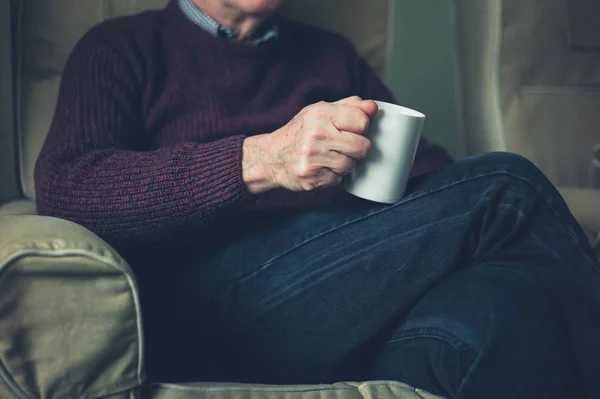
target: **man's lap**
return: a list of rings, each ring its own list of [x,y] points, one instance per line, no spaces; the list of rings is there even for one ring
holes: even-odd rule
[[[474,213],[465,203],[471,201],[479,206],[478,196],[486,197],[488,188],[495,185],[498,195],[522,197],[525,202],[530,195],[547,208],[545,217],[553,219],[548,233],[543,227],[538,239],[561,240],[558,251],[580,252],[578,228],[553,188],[528,162],[512,155],[493,154],[460,161],[441,170],[412,180],[406,199],[396,205],[384,206],[365,202],[365,207],[318,211],[268,218],[248,218],[226,242],[202,248],[204,255],[198,257],[176,285],[176,299],[172,317],[178,322],[189,324],[189,338],[202,342],[200,351],[220,360],[223,371],[253,382],[326,382],[337,378],[348,379],[367,365],[372,351],[366,349],[372,341],[383,342],[389,340],[415,304],[434,286],[456,271],[470,266],[475,261],[485,263],[490,244],[481,245],[482,238],[472,234],[473,223],[480,229],[490,215]],[[524,252],[525,258],[515,267],[543,269],[550,262],[565,271],[556,256],[539,249]],[[447,324],[437,330],[441,338],[446,334],[452,334],[465,344],[467,336]],[[521,209],[498,209],[518,226]],[[522,184],[522,189],[502,195],[503,185]],[[572,257],[580,263],[585,263],[587,249]],[[508,199],[505,207],[520,207],[520,200]],[[490,230],[514,228],[496,222]],[[510,257],[498,260],[502,267],[510,267]],[[418,328],[435,329],[438,320]],[[211,379],[218,379],[220,374],[217,369]],[[242,358],[248,359],[252,365],[243,364]],[[233,361],[239,370],[231,370]]]
[[[185,279],[194,285],[194,273],[200,273],[214,284],[226,286],[242,283],[262,272],[268,272],[270,267],[277,262],[283,263],[304,247],[310,247],[317,257],[337,250],[341,258],[345,254],[338,249],[344,238],[351,243],[357,240],[357,236],[346,236],[360,230],[363,237],[371,236],[375,242],[381,239],[382,225],[395,225],[395,230],[402,234],[410,235],[415,231],[430,229],[434,231],[439,220],[427,218],[427,214],[434,213],[432,207],[448,207],[447,218],[459,217],[448,204],[465,201],[467,196],[484,193],[488,180],[507,175],[531,187],[531,195],[541,196],[548,203],[563,229],[566,239],[587,247],[587,243],[580,229],[564,204],[555,189],[547,182],[540,179],[541,173],[537,172],[528,162],[515,155],[499,153],[470,158],[454,163],[441,170],[412,180],[408,186],[406,198],[394,205],[378,204],[366,201],[346,207],[287,214],[264,214],[241,217],[232,236],[231,225],[227,226],[226,237],[218,236],[216,245],[204,249]],[[339,234],[340,241],[330,246],[320,247],[332,233]],[[349,254],[367,250],[367,248],[349,247],[345,253]],[[451,194],[444,196],[442,192],[451,190]],[[434,198],[426,203],[425,197]],[[454,237],[446,237],[449,241]]]

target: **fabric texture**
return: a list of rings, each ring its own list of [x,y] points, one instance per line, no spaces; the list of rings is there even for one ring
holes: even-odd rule
[[[553,1],[535,0],[525,2],[517,0],[465,0],[456,3],[456,10],[461,80],[463,91],[463,116],[468,154],[474,154],[489,151],[511,151],[523,155],[540,167],[553,183],[559,186],[589,187],[589,164],[600,133],[600,51],[575,49],[566,40],[568,32],[568,4],[585,4],[587,0]]]
[[[240,398],[249,399],[312,399],[316,398],[325,399],[442,399],[442,398],[397,382],[370,382],[366,383],[339,383],[332,385],[300,386],[279,386],[279,387],[260,385],[230,384],[226,386],[218,384],[162,384],[150,385],[144,389],[144,394],[153,399],[236,399]]]
[[[28,399],[35,398],[54,399],[77,398],[136,399],[142,397],[138,385],[140,348],[133,345],[123,348],[137,337],[136,315],[139,309],[130,301],[136,294],[127,287],[131,273],[124,267],[121,277],[114,264],[122,264],[122,259],[112,248],[86,229],[58,219],[35,216],[35,204],[28,200],[8,202],[0,208],[0,287],[3,318],[0,322],[0,369],[11,371],[0,378],[0,399]],[[77,40],[92,26],[107,18],[163,7],[166,0],[18,0],[10,3],[18,5],[13,21],[18,84],[15,96],[18,120],[18,145],[0,146],[2,166],[2,190],[10,185],[20,170],[20,189],[27,198],[34,199],[33,165],[48,130],[55,106],[61,74],[67,57]],[[287,3],[283,12],[349,35],[379,74],[383,73],[388,38],[387,1],[333,0],[326,2],[308,1]],[[203,398],[219,399],[236,398],[242,395],[284,399],[345,398],[357,391],[365,398],[402,399],[434,399],[434,396],[396,382],[381,383],[325,385],[305,387],[241,386],[234,384],[200,384],[147,386],[143,398]],[[1,120],[8,127],[1,132],[2,140],[12,139],[11,107],[3,107]],[[19,147],[20,168],[13,165],[15,147]],[[356,26],[354,22],[357,15],[372,23]],[[73,303],[90,312],[84,315],[74,310]],[[11,190],[4,199],[21,195],[17,190]],[[3,96],[11,97],[6,84],[1,86]],[[16,304],[28,305],[25,314]],[[40,355],[48,361],[31,362]],[[2,23],[3,32],[8,32],[9,24]],[[65,325],[72,327],[66,335]],[[339,16],[341,6],[346,11]],[[1,2],[3,8],[9,2]]]
[[[165,10],[109,21],[92,29],[77,45],[65,68],[54,118],[36,167],[36,199],[40,214],[64,218],[85,226],[112,243],[143,242],[172,240],[201,228],[220,216],[242,211],[307,208],[326,205],[347,203],[353,199],[340,188],[301,193],[279,190],[255,197],[248,192],[242,179],[241,160],[244,137],[274,131],[285,124],[304,107],[319,101],[334,101],[353,95],[390,102],[395,100],[376,75],[358,55],[350,42],[339,36],[282,19],[278,22],[281,39],[257,46],[229,42],[204,31],[185,17],[175,0]],[[416,156],[413,175],[429,171],[450,161],[445,151],[422,140]]]
[[[6,178],[6,187],[12,184],[15,176],[19,176],[19,187],[24,196],[30,199],[35,199],[33,175],[34,165],[48,131],[56,104],[61,75],[68,56],[79,39],[93,26],[107,19],[162,8],[167,4],[167,0],[52,0],[19,0],[10,2],[15,5],[15,14],[6,21],[12,21],[15,34],[13,38],[17,50],[14,62],[17,67],[14,78],[17,82],[14,98],[18,141],[12,141],[12,122],[7,118],[0,119],[0,123],[10,123],[10,127],[2,133],[2,140],[8,140],[6,146],[2,146],[2,158],[2,179]],[[380,76],[384,75],[393,23],[389,17],[391,2],[387,0],[327,0],[285,1],[280,11],[284,16],[342,34],[354,43],[358,51]],[[3,95],[12,96],[10,92],[5,92],[12,87],[8,84],[1,87]],[[15,156],[12,150],[18,147],[18,165],[14,162]],[[21,195],[13,190],[7,196]],[[9,108],[2,108],[3,112],[12,114]],[[366,23],[356,25],[357,18]],[[3,60],[9,60],[8,55],[4,54]],[[2,74],[2,78],[7,78],[8,74]]]
[[[2,206],[0,210],[0,338],[0,395],[1,399],[64,398],[91,398],[108,397],[118,399],[130,399],[122,392],[134,392],[144,380],[142,326],[137,290],[131,269],[115,251],[93,234],[82,227],[63,220],[23,214]]]
[[[85,229],[67,221],[28,214],[26,209],[32,209],[30,203],[22,202],[0,207],[0,328],[0,399],[67,399],[78,398],[100,399],[229,399],[238,398],[311,399],[317,397],[324,399],[358,398],[401,399],[441,399],[398,382],[341,383],[333,385],[276,387],[233,384],[143,384],[145,380],[142,333],[137,285],[132,272],[124,261],[112,248]]]
[[[235,39],[237,35],[232,29],[223,26],[193,4],[191,0],[178,0],[178,5],[189,20],[193,22],[203,29],[217,37],[222,37],[230,39]],[[254,44],[259,44],[270,40],[274,40],[278,38],[278,29],[273,20],[268,20],[262,28],[257,32],[253,38],[250,38],[250,42]]]
[[[468,158],[412,180],[405,199],[390,207],[367,202],[351,207],[238,220],[236,229],[216,228],[201,242],[206,245],[182,259],[181,270],[168,278],[147,268],[139,270],[140,286],[147,291],[147,362],[149,375],[162,381],[207,377],[211,380],[286,384],[370,379],[399,380],[439,395],[461,399],[600,397],[595,375],[600,366],[600,347],[596,344],[600,329],[600,267],[583,231],[569,211],[560,195],[537,168],[520,156],[500,153]],[[166,350],[161,342],[175,342],[177,346]],[[185,331],[164,327],[185,324]],[[149,258],[160,256],[149,250]]]

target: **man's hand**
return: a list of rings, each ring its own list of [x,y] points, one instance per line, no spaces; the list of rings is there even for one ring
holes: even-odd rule
[[[301,111],[287,124],[273,133],[247,138],[244,143],[243,168],[243,178],[251,192],[258,193],[281,187],[294,191],[309,191],[322,187],[338,185],[344,176],[354,168],[356,161],[365,158],[370,148],[370,141],[362,135],[368,127],[371,117],[377,113],[377,105],[372,100],[363,100],[358,97],[350,97],[334,103],[322,102],[308,106]]]

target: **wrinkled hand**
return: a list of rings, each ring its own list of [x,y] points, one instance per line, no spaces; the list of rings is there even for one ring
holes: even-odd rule
[[[254,165],[245,164],[247,171],[262,169],[263,175],[268,175],[269,184],[262,184],[263,189],[257,188],[255,192],[265,191],[270,188],[281,187],[294,191],[310,191],[318,188],[338,185],[344,176],[354,168],[356,161],[365,158],[370,148],[370,141],[362,135],[368,127],[371,117],[377,113],[377,105],[372,100],[363,100],[358,97],[350,97],[334,103],[322,102],[308,106],[301,111],[287,124],[273,133],[247,139],[244,158],[248,161],[255,160]],[[251,178],[246,182],[252,192]],[[260,156],[260,166],[256,166],[256,160]]]

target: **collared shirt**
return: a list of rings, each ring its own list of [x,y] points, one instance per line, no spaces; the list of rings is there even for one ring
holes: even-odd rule
[[[236,40],[236,33],[231,29],[221,25],[211,17],[200,9],[190,0],[178,0],[179,7],[188,19],[206,31],[214,35],[214,36],[226,38],[232,40]],[[251,41],[252,44],[258,44],[277,39],[279,36],[277,25],[272,22],[267,21],[265,27],[257,32],[257,34]]]

